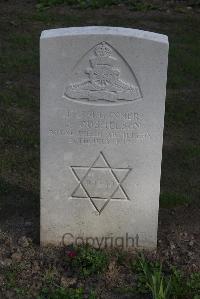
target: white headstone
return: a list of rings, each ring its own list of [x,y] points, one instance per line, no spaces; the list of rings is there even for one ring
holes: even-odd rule
[[[160,34],[125,28],[103,27],[84,27],[80,28],[66,28],[43,31],[41,37],[41,244],[65,244],[86,242],[96,247],[120,246],[124,249],[138,247],[155,248],[157,241],[157,229],[162,151],[168,53],[168,40],[166,36]]]

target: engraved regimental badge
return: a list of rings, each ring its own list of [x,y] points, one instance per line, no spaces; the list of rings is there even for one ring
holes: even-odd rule
[[[110,45],[105,42],[101,42],[94,47],[81,58],[74,68],[70,82],[67,85],[64,92],[64,97],[70,100],[84,102],[94,104],[122,103],[137,100],[142,98],[141,90],[132,69],[122,56]]]

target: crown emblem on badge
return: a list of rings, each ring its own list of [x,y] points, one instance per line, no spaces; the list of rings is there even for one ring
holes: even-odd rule
[[[101,43],[95,47],[95,52],[98,57],[107,57],[111,56],[112,52],[111,48],[104,42]]]
[[[88,59],[88,67],[81,71],[78,72],[83,74],[84,78],[79,78],[78,82],[73,82],[67,85],[65,89],[64,96],[69,99],[78,101],[102,103],[130,102],[142,98],[141,92],[134,74],[122,57],[120,62],[119,59],[119,54],[109,45],[105,42],[101,42],[92,49],[92,55]],[[133,85],[121,77],[123,76],[120,64],[124,64],[124,68],[129,74],[130,78],[132,75]]]

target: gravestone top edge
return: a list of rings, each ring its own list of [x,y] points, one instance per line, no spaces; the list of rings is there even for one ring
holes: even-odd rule
[[[89,35],[110,35],[121,36],[134,37],[136,38],[150,40],[162,43],[168,44],[168,36],[165,35],[152,32],[136,29],[120,27],[100,26],[84,26],[82,27],[71,27],[65,28],[51,29],[42,31],[40,39],[44,39],[51,38],[67,36]]]

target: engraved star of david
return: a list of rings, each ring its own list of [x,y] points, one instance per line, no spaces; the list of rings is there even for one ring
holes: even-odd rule
[[[94,162],[89,167],[85,166],[72,166],[70,167],[75,177],[78,182],[78,184],[72,193],[70,198],[83,199],[89,199],[91,203],[94,208],[100,215],[106,207],[110,201],[115,200],[130,200],[122,184],[125,180],[129,174],[132,169],[130,168],[112,168],[102,151],[100,153]]]

